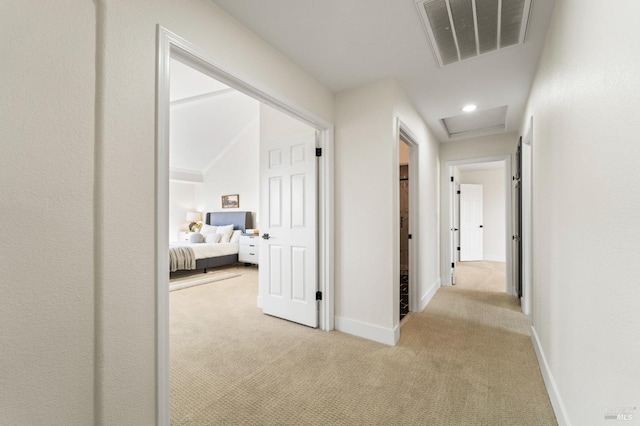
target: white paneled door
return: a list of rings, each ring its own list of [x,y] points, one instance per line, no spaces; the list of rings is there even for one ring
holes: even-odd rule
[[[483,189],[482,185],[476,184],[460,184],[460,261],[477,261],[483,259]]]
[[[318,325],[318,308],[316,300],[317,282],[317,241],[316,224],[317,220],[316,187],[316,132],[309,132],[271,141],[261,141],[260,152],[261,204],[259,222],[262,238],[260,248],[259,284],[264,313],[313,327]]]

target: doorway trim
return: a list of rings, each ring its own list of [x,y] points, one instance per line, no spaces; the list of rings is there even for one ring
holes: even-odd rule
[[[319,302],[319,328],[326,331],[334,329],[334,167],[334,128],[333,124],[278,94],[245,77],[240,73],[225,66],[213,56],[184,39],[157,24],[156,89],[156,160],[155,202],[156,234],[155,242],[156,260],[156,399],[156,415],[157,425],[170,425],[169,362],[169,286],[167,249],[169,241],[168,225],[169,221],[169,158],[170,100],[169,96],[170,80],[170,58],[175,58],[245,94],[301,121],[318,131],[318,145],[323,150],[318,165],[318,221],[317,225],[318,239],[318,290],[323,292],[323,300]]]
[[[506,275],[505,290],[508,295],[515,295],[514,281],[512,275],[513,262],[512,245],[512,183],[511,179],[512,173],[512,155],[509,154],[495,156],[472,158],[457,160],[445,161],[445,169],[448,173],[447,178],[454,176],[453,172],[453,168],[460,165],[500,161],[504,162],[505,178],[505,241]],[[446,245],[444,252],[448,255],[447,270],[447,275],[450,279],[447,285],[451,285],[454,274],[455,257],[453,254],[451,237],[444,240]],[[456,194],[453,185],[449,185],[450,189],[446,192],[449,199],[445,201],[451,206],[454,198]],[[454,225],[452,212],[449,212],[448,225],[448,229],[453,229]]]
[[[529,124],[523,139],[521,156],[522,160],[522,174],[521,178],[522,202],[522,235],[519,236],[522,240],[522,271],[522,307],[523,313],[532,319],[533,275],[533,245],[532,212],[533,199],[532,190],[533,168],[533,117],[530,117]]]
[[[420,312],[419,281],[420,274],[419,267],[419,243],[419,211],[418,207],[419,181],[419,150],[418,139],[408,126],[398,117],[396,117],[396,130],[394,164],[394,183],[395,181],[394,211],[398,218],[395,224],[394,239],[395,243],[394,252],[396,256],[394,264],[394,269],[396,273],[397,287],[399,289],[400,260],[399,255],[399,217],[400,199],[398,183],[399,179],[399,150],[400,138],[406,143],[409,149],[409,229],[413,238],[409,240],[409,312]],[[398,300],[394,300],[395,306],[399,306],[399,291]]]

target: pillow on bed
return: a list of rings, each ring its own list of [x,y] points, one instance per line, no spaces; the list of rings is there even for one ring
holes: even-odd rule
[[[240,230],[234,230],[231,236],[230,241],[232,243],[238,243],[241,235],[242,235],[242,231]]]
[[[207,243],[219,243],[222,236],[222,234],[220,234],[213,232],[209,232],[211,233],[206,234],[204,238],[204,241]]]
[[[192,233],[189,237],[189,241],[192,243],[202,243],[204,239],[202,234],[200,233]]]
[[[200,230],[200,232],[202,235],[206,235],[210,233],[215,233],[218,227],[205,224],[203,224]]]
[[[233,230],[234,225],[232,224],[230,225],[222,226],[218,226],[216,231],[217,233],[222,235],[220,242],[223,243],[228,243],[230,240]]]

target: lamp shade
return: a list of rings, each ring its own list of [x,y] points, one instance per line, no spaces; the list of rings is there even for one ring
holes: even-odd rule
[[[188,212],[186,216],[186,221],[191,222],[196,222],[201,221],[201,219],[202,217],[200,212]]]

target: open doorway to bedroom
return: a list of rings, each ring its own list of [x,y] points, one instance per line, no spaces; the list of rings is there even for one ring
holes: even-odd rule
[[[327,183],[331,178],[330,158],[332,151],[332,128],[330,124],[297,110],[296,106],[283,101],[224,71],[192,45],[159,28],[160,44],[158,98],[157,258],[158,270],[158,397],[159,417],[166,425],[184,412],[185,381],[191,385],[186,389],[217,388],[211,384],[201,383],[207,374],[189,374],[195,371],[205,372],[212,361],[204,359],[199,371],[197,365],[181,363],[175,368],[169,357],[182,356],[191,364],[195,354],[216,353],[220,344],[233,349],[227,338],[216,342],[217,329],[229,335],[230,330],[243,324],[237,317],[242,312],[258,312],[257,321],[274,321],[262,313],[263,295],[275,292],[273,274],[267,274],[269,280],[266,286],[258,275],[274,265],[279,266],[278,246],[264,254],[263,241],[276,236],[280,245],[283,240],[277,233],[288,218],[298,230],[305,226],[315,239],[305,248],[297,239],[290,262],[295,273],[300,271],[295,262],[303,264],[311,277],[290,274],[304,281],[316,326],[326,330],[332,329],[332,292],[327,273],[332,266],[328,257],[332,224],[327,207],[331,192]],[[167,260],[166,241],[205,245],[208,232],[215,240],[220,233],[232,244],[237,231],[238,251],[234,260],[198,268],[195,284],[182,286],[169,293],[171,256]],[[297,167],[289,176],[290,187],[280,175],[266,179],[263,171],[275,169],[287,164]],[[206,288],[227,289],[234,295],[211,297]],[[201,342],[207,339],[210,349],[199,347],[186,354],[194,342]],[[263,146],[272,146],[280,142],[279,148],[265,153]],[[274,208],[278,203],[264,203],[264,199],[281,201],[280,210]],[[174,352],[174,343],[179,341],[185,346]],[[203,328],[209,330],[208,339],[201,338]],[[233,224],[230,234],[219,230]],[[239,298],[243,298],[244,311],[238,308]],[[188,335],[174,339],[174,331]],[[302,163],[310,165],[305,172],[300,169]],[[232,333],[234,342],[243,333]],[[232,213],[238,213],[240,218],[228,219]],[[252,342],[245,346],[261,349]],[[321,301],[316,300],[317,294],[324,294]],[[213,280],[201,278],[213,274]],[[243,252],[243,239],[248,249]],[[290,144],[281,149],[283,141]]]
[[[258,158],[260,131],[260,102],[172,57],[170,63],[169,206],[169,242],[189,242],[190,237],[203,232],[207,212],[232,212],[245,211],[250,213],[249,230],[256,228],[259,203]]]

